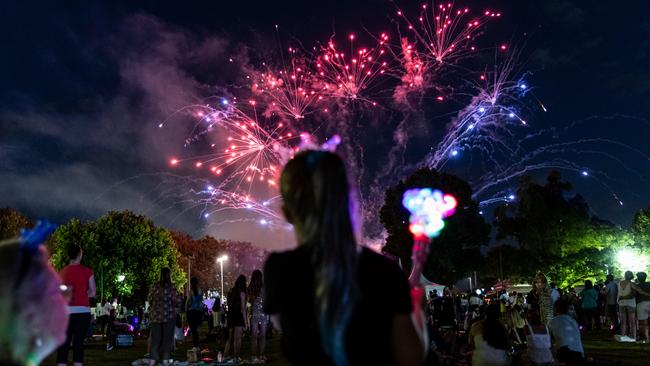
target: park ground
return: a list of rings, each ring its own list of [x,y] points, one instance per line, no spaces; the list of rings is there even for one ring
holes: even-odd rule
[[[594,365],[617,365],[644,366],[650,364],[650,344],[620,343],[615,342],[611,333],[604,331],[600,331],[583,334],[583,340],[587,356],[592,359]],[[127,348],[116,348],[111,351],[105,351],[105,341],[90,341],[86,343],[85,365],[128,366],[134,361],[142,358],[146,352],[146,339],[140,338],[135,340],[135,346]],[[279,338],[277,335],[270,339],[267,345],[267,353],[268,361],[265,365],[276,366],[288,364],[281,354]],[[190,345],[186,342],[178,345],[178,349],[175,353],[176,358],[182,361],[186,360],[186,352]],[[245,361],[250,359],[250,341],[245,338],[242,345],[242,356]],[[210,344],[202,342],[202,348],[211,350],[202,357],[216,358],[214,341]],[[44,366],[55,365],[55,358],[52,354],[43,364]]]

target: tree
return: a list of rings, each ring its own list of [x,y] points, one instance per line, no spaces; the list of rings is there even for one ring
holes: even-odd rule
[[[536,184],[530,177],[523,177],[517,192],[517,201],[506,203],[495,209],[495,225],[497,229],[497,240],[515,239],[516,247],[504,264],[504,271],[513,277],[530,280],[538,269],[553,276],[553,280],[564,286],[574,285],[584,279],[604,277],[608,267],[614,264],[613,258],[616,249],[631,243],[631,237],[628,232],[590,214],[589,206],[579,194],[570,195],[571,184],[562,180],[559,172],[551,171],[545,185]]]
[[[639,210],[635,215],[633,220],[632,227],[632,231],[635,243],[639,248],[646,249],[650,249],[650,206],[645,209]]]
[[[58,270],[68,263],[67,248],[75,243],[82,247],[84,254],[83,262],[93,269],[97,283],[98,297],[100,297],[103,289],[104,298],[123,296],[131,297],[137,302],[142,302],[146,299],[149,286],[159,279],[161,267],[169,267],[172,271],[172,281],[180,289],[185,282],[185,275],[178,263],[178,254],[171,235],[166,229],[157,227],[147,218],[128,211],[111,212],[94,222],[84,222],[74,219],[58,228],[53,236],[54,242],[51,261]]]
[[[0,208],[0,240],[9,239],[18,236],[21,228],[29,228],[33,227],[34,223],[28,218],[18,211],[11,208],[6,207],[4,208]]]
[[[432,240],[430,253],[423,270],[424,276],[437,282],[451,284],[463,277],[469,272],[477,269],[483,261],[480,252],[480,247],[489,241],[490,227],[479,213],[478,205],[471,197],[471,190],[468,184],[459,178],[451,174],[441,173],[431,169],[420,169],[407,178],[386,191],[384,204],[380,212],[380,218],[387,231],[388,235],[384,251],[399,258],[405,271],[410,271],[412,265],[411,260],[411,253],[414,239],[408,229],[409,224],[409,213],[402,205],[402,196],[405,191],[412,188],[434,188],[453,195],[457,199],[458,204],[455,214],[445,220],[445,226],[440,235]]]
[[[223,263],[224,274],[224,288],[226,293],[234,283],[238,275],[243,274],[249,277],[255,269],[261,269],[268,253],[262,249],[258,248],[247,242],[241,242],[217,239],[207,236],[197,240],[184,233],[172,232],[172,236],[180,255],[179,263],[184,269],[188,268],[188,261],[191,257],[191,277],[197,277],[201,288],[221,291],[220,267],[216,259],[222,255],[228,255],[228,260]]]

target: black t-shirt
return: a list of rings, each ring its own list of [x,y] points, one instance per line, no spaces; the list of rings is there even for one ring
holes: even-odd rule
[[[265,297],[264,304],[266,313],[279,315],[281,320],[283,353],[293,365],[332,365],[331,361],[324,353],[321,345],[314,303],[314,269],[311,263],[311,251],[309,246],[303,245],[294,250],[270,255],[265,265]],[[412,309],[408,282],[405,275],[393,261],[364,247],[360,254],[358,272],[358,282],[360,293],[360,299],[354,312],[346,334],[346,347],[348,359],[352,365],[373,365],[390,363],[390,337],[393,317],[398,314],[409,314]]]

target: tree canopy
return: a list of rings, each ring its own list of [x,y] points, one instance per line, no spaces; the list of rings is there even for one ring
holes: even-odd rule
[[[224,289],[226,293],[233,286],[237,276],[243,274],[249,277],[256,268],[261,270],[268,253],[262,249],[254,247],[251,243],[217,239],[207,236],[196,240],[184,233],[172,232],[172,237],[180,254],[179,263],[185,271],[188,267],[188,259],[191,258],[191,272],[190,276],[195,277],[199,280],[199,286],[204,289],[210,288],[221,292],[220,266],[217,262],[217,258],[222,255],[227,255],[228,259],[223,263],[224,275]]]
[[[409,224],[409,213],[402,205],[402,196],[405,191],[412,188],[434,188],[453,195],[457,200],[458,204],[455,214],[445,220],[445,226],[440,235],[432,240],[430,253],[423,269],[424,276],[433,281],[446,284],[452,284],[457,280],[466,276],[468,272],[476,270],[483,262],[480,252],[480,247],[488,243],[490,227],[479,213],[478,204],[472,199],[470,186],[464,181],[454,175],[443,173],[430,169],[421,169],[386,191],[384,204],[380,212],[380,218],[388,234],[384,251],[400,259],[405,271],[410,271],[411,265],[411,254],[413,243],[413,238],[408,228]]]
[[[6,207],[4,208],[0,208],[0,240],[9,239],[18,236],[21,228],[33,227],[33,222],[28,218],[18,211],[11,208]]]
[[[139,302],[146,300],[149,285],[158,280],[162,267],[169,267],[172,271],[172,280],[179,289],[186,282],[185,274],[177,263],[179,255],[171,235],[166,229],[157,227],[147,218],[128,211],[113,211],[93,222],[82,222],[77,219],[72,219],[66,224],[59,227],[53,235],[52,262],[56,269],[60,269],[68,263],[67,249],[73,244],[78,244],[83,250],[84,254],[82,262],[93,269],[97,285],[97,298],[101,297],[102,289],[105,298],[116,297],[121,295],[130,297]],[[124,276],[122,282],[120,276]]]
[[[609,269],[614,269],[615,263],[614,257],[617,249],[633,243],[633,238],[627,231],[592,215],[588,205],[579,194],[570,195],[571,183],[562,180],[559,172],[551,171],[544,185],[537,184],[529,177],[523,177],[520,182],[516,201],[506,203],[495,209],[494,225],[497,229],[496,239],[508,243],[514,241],[514,248],[501,252],[502,257],[505,253],[508,258],[502,258],[504,272],[515,278],[531,279],[537,270],[545,272],[554,280],[565,286],[573,285],[586,278],[602,278]],[[500,253],[493,251],[493,256]]]

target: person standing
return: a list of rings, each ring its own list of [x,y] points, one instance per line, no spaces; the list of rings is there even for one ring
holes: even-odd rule
[[[229,332],[229,337],[224,350],[224,357],[227,357],[231,344],[233,348],[233,352],[234,362],[241,362],[240,353],[242,336],[245,329],[248,329],[249,325],[249,320],[247,316],[246,305],[247,301],[246,290],[246,277],[243,275],[239,275],[235,282],[235,284],[228,294],[227,298],[228,308],[227,320]]]
[[[175,320],[181,304],[181,297],[171,280],[171,270],[166,267],[161,269],[161,276],[160,281],[151,287],[148,296],[148,300],[150,304],[150,337],[151,341],[150,358],[150,365],[156,365],[161,358],[161,351],[163,362],[167,362],[171,358],[172,344],[174,337],[174,332]]]
[[[636,341],[637,333],[636,310],[636,302],[634,293],[632,287],[632,279],[635,277],[631,271],[626,271],[624,275],[624,279],[618,283],[618,301],[621,325],[620,327],[621,333],[621,341]],[[628,331],[629,329],[629,336],[628,337]]]
[[[426,355],[423,339],[425,325],[419,302],[412,305],[407,277],[394,261],[357,244],[354,215],[355,201],[351,198],[345,165],[335,153],[309,150],[298,153],[287,163],[281,175],[281,192],[285,217],[293,225],[298,245],[295,249],[280,253],[272,253],[266,261],[264,270],[265,290],[264,306],[266,313],[270,315],[273,326],[282,333],[282,352],[292,365],[381,365],[385,364],[408,365],[421,365]],[[385,298],[390,293],[390,302]]]
[[[553,303],[551,293],[551,289],[548,284],[546,276],[540,272],[536,276],[534,282],[535,290],[537,297],[539,308],[541,321],[546,326],[553,316]]]
[[[192,335],[193,346],[198,352],[199,348],[199,334],[198,329],[202,321],[203,315],[203,295],[198,286],[198,280],[196,277],[192,277],[190,281],[190,295],[187,300],[186,308],[187,319]]]
[[[71,295],[68,307],[69,318],[66,341],[59,348],[57,354],[57,365],[64,366],[67,364],[68,353],[71,343],[73,350],[73,362],[75,366],[79,366],[83,365],[84,353],[84,346],[83,344],[91,322],[90,303],[89,298],[94,297],[96,293],[96,286],[93,271],[89,268],[80,264],[83,257],[83,252],[80,246],[73,244],[68,249],[67,253],[70,260],[70,264],[64,267],[60,272],[62,282],[71,289]]]
[[[614,275],[608,274],[606,278],[606,284],[604,288],[606,295],[606,309],[608,320],[610,325],[610,329],[614,330],[618,330],[619,328],[617,301],[618,295],[618,286],[614,279]]]
[[[642,332],[643,337],[642,341],[648,343],[646,342],[650,342],[650,332],[648,322],[650,315],[650,296],[645,295],[641,293],[637,293],[636,298],[636,302],[637,318],[639,323],[639,327]],[[650,283],[646,282],[647,276],[646,272],[640,272],[636,274],[638,281],[637,286],[645,292],[650,293]]]
[[[111,312],[112,308],[112,306],[110,302],[104,299],[101,309],[100,324],[101,322],[101,333],[106,336],[106,326],[108,325]]]
[[[268,316],[264,313],[263,292],[263,285],[264,287],[262,272],[259,270],[255,270],[252,274],[250,283],[247,290],[249,302],[251,303],[251,343],[252,363],[264,363],[266,360],[265,354],[266,342],[266,335],[268,320]]]
[[[592,281],[586,279],[584,289],[580,293],[581,306],[583,317],[583,322],[585,329],[589,331],[593,329],[594,322],[596,314],[598,297],[598,293],[593,286]]]

